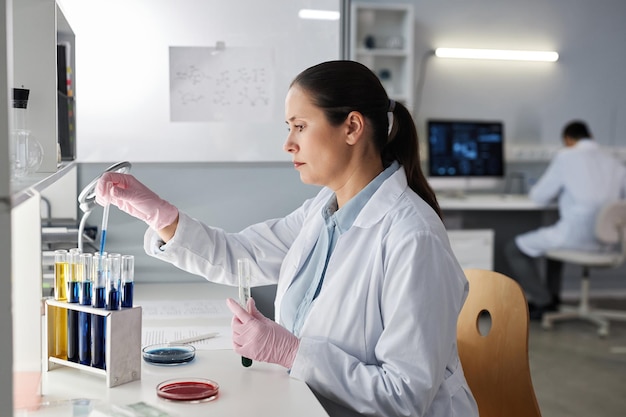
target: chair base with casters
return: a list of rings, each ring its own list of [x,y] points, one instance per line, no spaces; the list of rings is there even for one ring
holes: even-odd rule
[[[552,328],[554,322],[559,320],[580,319],[588,321],[598,326],[598,335],[602,337],[608,336],[610,328],[609,319],[626,320],[626,311],[612,310],[604,310],[591,308],[589,303],[590,273],[591,268],[615,268],[623,264],[626,257],[626,201],[621,200],[607,205],[599,212],[595,229],[596,238],[601,242],[612,245],[617,245],[615,250],[603,252],[584,251],[580,250],[560,249],[548,251],[545,255],[547,258],[582,266],[582,272],[580,301],[577,307],[562,306],[558,312],[545,313],[542,317],[542,328],[547,329]]]

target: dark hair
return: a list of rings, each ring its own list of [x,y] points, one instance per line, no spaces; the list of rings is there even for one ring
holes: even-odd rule
[[[344,122],[350,112],[358,111],[372,124],[374,143],[380,153],[383,164],[386,167],[396,160],[404,167],[410,188],[429,204],[441,218],[441,212],[434,192],[426,180],[421,168],[419,152],[418,136],[412,116],[402,103],[390,101],[385,90],[377,76],[366,66],[354,61],[339,60],[320,63],[305,70],[294,79],[290,86],[297,85],[309,94],[313,103],[323,110],[330,124],[336,126]],[[390,134],[388,134],[389,125],[388,112],[393,111],[393,124]]]
[[[592,136],[586,124],[582,121],[575,120],[569,123],[564,127],[562,134],[563,138],[567,137],[578,140],[586,138],[592,139]]]

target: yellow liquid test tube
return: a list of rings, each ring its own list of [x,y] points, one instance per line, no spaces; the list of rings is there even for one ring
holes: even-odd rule
[[[67,313],[65,309],[54,307],[54,325],[52,349],[51,355],[57,358],[67,360]],[[55,260],[54,269],[55,273],[54,288],[54,298],[58,301],[67,301],[67,278],[69,270],[68,257],[68,252],[65,250],[55,250]]]

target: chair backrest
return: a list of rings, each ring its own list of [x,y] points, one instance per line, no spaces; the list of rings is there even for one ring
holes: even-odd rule
[[[605,205],[600,211],[597,218],[595,230],[596,237],[602,242],[608,244],[618,244],[620,247],[621,257],[615,259],[615,266],[621,265],[626,259],[626,200],[618,200]]]
[[[477,402],[480,417],[541,417],[531,378],[528,353],[528,330],[529,316],[526,298],[519,284],[509,277],[493,271],[477,269],[465,269],[465,274],[469,282],[469,293],[458,319],[457,328],[457,338],[459,355],[468,384]],[[485,333],[481,324],[490,319],[490,329]]]

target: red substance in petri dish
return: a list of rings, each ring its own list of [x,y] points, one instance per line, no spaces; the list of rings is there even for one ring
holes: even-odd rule
[[[197,379],[192,378],[188,379],[184,379],[168,380],[161,383],[157,386],[157,395],[162,398],[175,401],[209,401],[213,399],[217,396],[219,389],[219,385],[213,381],[205,379]]]

